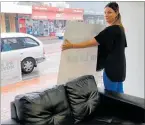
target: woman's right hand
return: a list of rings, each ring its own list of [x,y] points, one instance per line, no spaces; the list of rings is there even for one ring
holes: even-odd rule
[[[65,39],[64,43],[62,45],[62,52],[64,50],[73,48],[73,45],[69,40]]]

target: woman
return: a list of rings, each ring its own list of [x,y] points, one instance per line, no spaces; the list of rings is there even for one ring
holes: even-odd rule
[[[108,25],[107,27],[91,40],[72,44],[70,41],[66,40],[62,46],[62,50],[64,50],[74,48],[82,48],[94,46],[98,46],[98,52],[97,71],[101,69],[104,69],[103,76],[104,86],[106,90],[114,91],[119,93],[123,93],[123,81],[125,80],[126,76],[126,64],[125,51],[125,47],[127,47],[126,38],[124,31],[124,28],[121,22],[121,16],[119,12],[119,5],[115,2],[111,2],[106,5],[104,10],[105,14],[105,19]]]

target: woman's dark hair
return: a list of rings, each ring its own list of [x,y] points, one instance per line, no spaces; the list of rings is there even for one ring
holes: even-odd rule
[[[104,7],[106,8],[107,7],[111,8],[116,12],[120,11],[119,10],[119,5],[115,2],[111,2],[109,3]]]
[[[124,27],[121,20],[121,15],[119,11],[119,5],[115,2],[112,2],[108,3],[105,7],[105,8],[108,7],[114,10],[116,14],[117,13],[118,14],[114,23],[112,24],[114,24],[118,23],[124,30]]]

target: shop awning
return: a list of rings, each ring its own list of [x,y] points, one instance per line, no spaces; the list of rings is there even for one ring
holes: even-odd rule
[[[83,20],[83,11],[84,13],[83,9],[76,9],[64,8],[48,7],[35,6],[33,7],[32,8],[32,19],[49,20],[47,19],[54,20]]]

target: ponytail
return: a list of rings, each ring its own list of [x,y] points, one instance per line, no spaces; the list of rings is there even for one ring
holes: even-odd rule
[[[121,14],[119,12],[114,23],[112,24],[117,24],[125,31],[123,24],[122,25]]]

